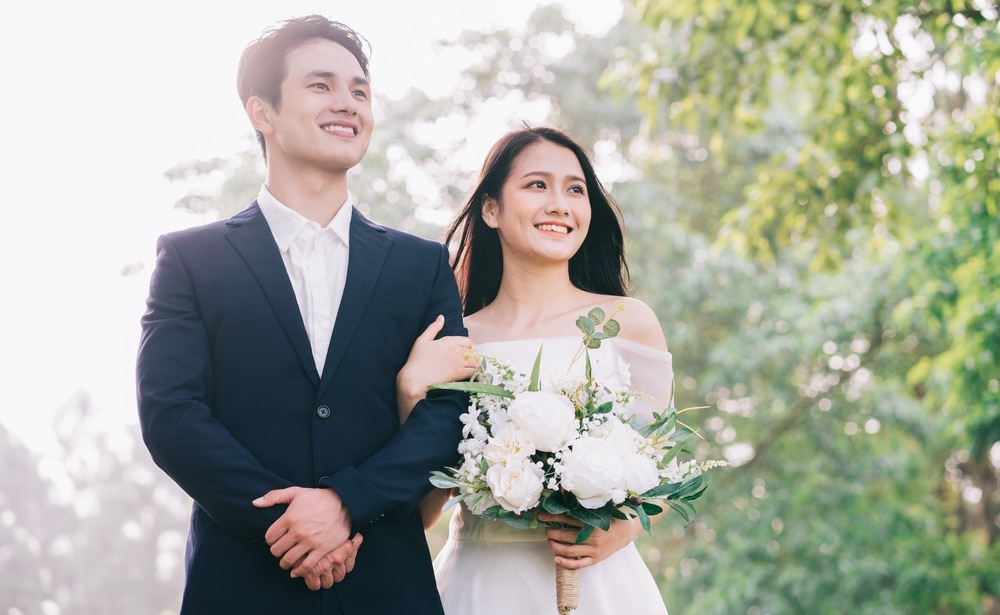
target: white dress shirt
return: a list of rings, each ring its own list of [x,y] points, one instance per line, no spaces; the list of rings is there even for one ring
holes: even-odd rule
[[[309,340],[317,371],[322,375],[326,356],[345,286],[348,266],[350,225],[352,216],[352,205],[350,195],[328,226],[322,227],[281,203],[262,185],[258,198],[258,204],[272,232],[293,288]]]

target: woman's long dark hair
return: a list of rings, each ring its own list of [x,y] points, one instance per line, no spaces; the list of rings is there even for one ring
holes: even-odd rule
[[[500,198],[503,186],[509,177],[515,160],[529,146],[544,140],[566,148],[575,154],[583,171],[592,212],[589,230],[579,250],[569,261],[570,280],[578,289],[601,294],[626,296],[629,276],[624,251],[623,224],[617,205],[598,179],[586,151],[572,138],[560,130],[548,127],[527,127],[505,134],[491,149],[482,167],[476,187],[450,226],[445,236],[445,243],[450,247],[457,238],[452,264],[463,300],[465,315],[473,314],[494,300],[498,292],[503,271],[502,252],[497,230],[487,226],[482,217],[484,199],[492,196],[503,208]]]

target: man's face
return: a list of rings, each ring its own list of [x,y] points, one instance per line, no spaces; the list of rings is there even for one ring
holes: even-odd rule
[[[293,166],[312,166],[326,171],[345,172],[359,163],[367,151],[374,123],[372,111],[370,85],[355,57],[343,46],[325,39],[313,39],[290,51],[286,57],[286,76],[281,85],[280,110],[271,109],[267,149],[269,165],[277,162],[276,157]]]

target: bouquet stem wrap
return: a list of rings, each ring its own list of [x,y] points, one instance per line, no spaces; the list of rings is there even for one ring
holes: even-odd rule
[[[580,587],[579,585],[580,569],[570,569],[557,565],[556,568],[556,588],[558,612],[562,614],[568,613],[574,610],[579,606],[580,596]]]

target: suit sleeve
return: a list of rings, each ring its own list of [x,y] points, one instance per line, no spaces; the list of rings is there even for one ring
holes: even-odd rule
[[[356,529],[361,529],[387,513],[402,514],[411,511],[432,488],[429,479],[431,472],[455,464],[459,457],[457,450],[462,428],[459,416],[468,408],[468,394],[450,391],[430,391],[425,399],[418,403],[408,419],[386,445],[359,465],[346,467],[320,481],[321,485],[336,490],[351,514]],[[442,245],[438,257],[436,274],[422,322],[429,325],[439,314],[445,315],[445,324],[439,336],[468,335],[462,321],[462,308],[454,275],[448,264],[448,252]]]
[[[164,236],[157,242],[157,259],[151,280],[146,312],[143,316],[136,371],[139,420],[144,441],[154,461],[228,533],[253,541],[263,541],[264,533],[283,511],[284,507],[261,509],[253,507],[252,500],[272,489],[290,486],[289,482],[263,467],[212,414],[210,406],[212,375],[212,361],[208,335],[189,270],[169,237]]]

